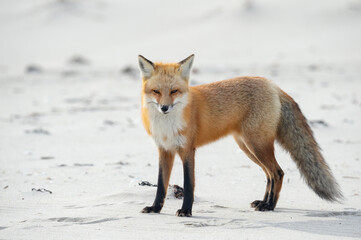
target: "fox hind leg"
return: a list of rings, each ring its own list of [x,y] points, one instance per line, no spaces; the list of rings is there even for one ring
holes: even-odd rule
[[[240,136],[234,135],[234,138],[236,142],[242,151],[255,163],[261,167],[265,174],[267,179],[267,183],[265,192],[263,200],[256,200],[251,203],[251,207],[254,208],[255,208],[260,204],[264,204],[267,200],[269,195],[271,184],[271,178],[267,169],[255,156],[248,148]]]
[[[266,211],[273,210],[277,203],[282,185],[283,177],[284,173],[278,164],[274,155],[274,141],[272,138],[267,141],[260,141],[260,139],[252,140],[257,138],[249,136],[245,137],[241,138],[235,138],[238,144],[243,151],[247,154],[250,159],[256,163],[262,168],[265,173],[267,178],[267,182],[266,191],[263,200],[257,200],[251,203],[251,206],[255,208],[256,211]]]
[[[259,161],[266,169],[269,175],[268,194],[266,201],[259,202],[255,207],[255,210],[259,211],[263,211],[274,210],[278,200],[280,191],[281,191],[284,173],[278,164],[274,155],[274,141],[266,141],[262,143],[256,142],[250,142],[245,144]]]

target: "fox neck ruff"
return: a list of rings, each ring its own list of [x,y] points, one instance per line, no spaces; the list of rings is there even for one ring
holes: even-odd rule
[[[151,135],[157,146],[162,148],[168,151],[176,150],[176,149],[184,147],[186,143],[186,138],[181,134],[182,130],[186,127],[186,123],[183,116],[183,111],[188,102],[188,94],[184,94],[183,96],[179,98],[174,102],[172,111],[166,114],[160,112],[156,104],[147,104],[148,111],[150,124],[150,129]]]

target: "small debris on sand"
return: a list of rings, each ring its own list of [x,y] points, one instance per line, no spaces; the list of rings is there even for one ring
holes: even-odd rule
[[[183,188],[178,185],[169,185],[169,188],[172,189],[174,194],[177,199],[182,199],[184,195],[184,191]],[[157,187],[157,185],[155,184],[151,184],[150,182],[146,181],[141,181],[137,183],[139,184],[137,185],[142,186],[146,186]]]
[[[184,189],[181,187],[177,185],[171,185],[173,186],[169,186],[173,189],[174,194],[177,199],[182,199],[184,195]]]
[[[119,165],[129,165],[129,162],[120,161],[115,164]]]
[[[79,167],[89,167],[94,166],[94,164],[88,163],[74,163],[74,166]]]
[[[138,69],[135,68],[131,66],[125,66],[122,70],[121,68],[121,73],[125,75],[127,75],[133,77],[137,77],[138,75]]]
[[[50,194],[52,194],[52,191],[48,190],[44,188],[35,189],[37,188],[32,188],[32,191],[43,192],[43,193],[48,192]]]
[[[34,134],[47,135],[51,135],[50,132],[41,128],[37,128],[39,129],[27,130],[25,130],[25,133],[28,134]]]
[[[310,119],[309,124],[314,127],[320,126],[329,127],[329,125],[323,120],[311,120]]]
[[[89,65],[90,63],[90,61],[83,56],[79,55],[75,55],[71,58],[70,58],[69,62],[70,64],[85,65]]]
[[[138,185],[143,186],[148,186],[157,187],[157,185],[153,184],[149,183],[151,182],[146,181],[142,181],[138,183]]]
[[[25,70],[26,73],[41,73],[43,72],[42,68],[36,65],[32,64],[31,64],[27,66]]]
[[[103,124],[105,125],[112,126],[117,124],[117,122],[110,120],[104,120]]]

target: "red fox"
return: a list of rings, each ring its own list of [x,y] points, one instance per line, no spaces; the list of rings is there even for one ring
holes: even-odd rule
[[[194,54],[178,63],[154,63],[139,55],[138,60],[142,78],[142,121],[147,132],[154,140],[159,150],[159,171],[156,197],[153,205],[143,208],[142,213],[159,213],[163,206],[174,160],[175,154],[179,155],[183,163],[184,179],[184,197],[182,207],[176,212],[176,216],[192,216],[192,210],[194,195],[195,177],[194,173],[196,148],[231,134],[239,146],[249,158],[263,169],[267,179],[267,184],[264,199],[251,202],[251,207],[258,211],[265,211],[274,210],[281,190],[284,173],[277,162],[274,153],[274,145],[275,139],[288,151],[295,162],[309,187],[320,197],[329,201],[337,201],[343,198],[339,187],[321,153],[318,145],[308,124],[297,103],[287,94],[269,80],[259,77],[240,77],[197,86],[189,86],[189,80]]]

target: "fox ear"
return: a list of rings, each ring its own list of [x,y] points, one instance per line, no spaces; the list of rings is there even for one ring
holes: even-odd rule
[[[152,74],[154,70],[154,64],[152,62],[141,55],[139,55],[138,58],[139,67],[143,77],[145,78],[149,78]]]
[[[181,76],[186,79],[188,79],[190,75],[190,72],[192,67],[194,56],[194,54],[191,55],[185,59],[179,62],[180,66],[179,68],[181,72]]]

